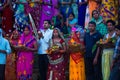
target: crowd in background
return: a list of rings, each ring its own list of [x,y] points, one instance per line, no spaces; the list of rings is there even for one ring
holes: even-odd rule
[[[40,80],[66,80],[66,66],[69,66],[69,80],[120,80],[120,71],[119,67],[120,59],[120,29],[120,0],[0,0],[0,80],[32,80],[34,58],[33,54],[38,53],[39,63]]]

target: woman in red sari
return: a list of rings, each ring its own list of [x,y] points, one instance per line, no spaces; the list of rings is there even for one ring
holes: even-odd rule
[[[58,48],[54,50],[52,50],[50,54],[50,52],[48,52],[49,66],[48,67],[47,80],[66,80],[65,73],[65,63],[64,56],[63,56],[66,51],[66,48],[64,39],[59,30],[60,29],[55,28],[53,32],[53,35],[50,46],[51,46],[50,49],[53,49],[53,47],[57,46]]]
[[[10,38],[10,41],[12,49],[12,54],[9,54],[7,57],[7,61],[5,74],[6,78],[5,76],[5,80],[16,80],[16,58],[17,56],[16,55],[17,51],[16,51],[14,46],[17,46],[18,44],[19,36],[20,38],[18,31],[16,30],[14,31],[13,32]]]

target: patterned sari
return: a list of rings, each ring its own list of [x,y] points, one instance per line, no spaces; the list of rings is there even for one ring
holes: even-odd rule
[[[33,52],[29,51],[22,51],[24,50],[18,52],[17,67],[17,79],[20,80],[32,80],[32,76],[33,64]],[[22,45],[26,47],[33,48],[33,45],[35,41],[35,38],[33,37],[31,31],[30,34],[27,36],[26,36],[23,34],[20,39],[18,43],[19,47],[20,46]]]
[[[24,4],[16,4],[15,9],[14,13],[15,12],[14,16],[15,18],[15,26],[16,26],[18,31],[22,33],[25,26],[28,26],[29,22],[28,24],[28,20],[29,20],[26,14],[25,13],[25,8]],[[26,0],[19,0],[19,2],[24,3],[26,3]]]
[[[101,13],[105,21],[109,20],[110,19],[114,20],[114,21],[118,22],[118,0],[102,0],[101,11]]]
[[[16,60],[17,56],[15,55],[17,55],[17,51],[12,47],[12,53],[7,56],[7,61],[5,69],[5,77],[6,75],[5,80],[16,80],[17,79],[16,76]],[[14,40],[13,38],[13,35],[12,33],[10,41],[11,45],[17,46],[18,44],[18,42],[19,36],[18,39]],[[19,35],[17,31],[13,31],[13,33],[17,33]]]
[[[52,54],[48,55],[49,63],[48,67],[47,80],[66,80],[65,73],[65,62],[64,57],[62,53],[57,53],[59,52],[55,53],[53,52]],[[62,44],[65,42],[61,39],[59,43],[54,43],[52,44],[58,45],[62,50]]]
[[[25,4],[25,13],[26,11],[28,16],[29,12],[31,14],[37,29],[39,29],[39,25],[41,13],[41,5],[38,3],[31,3],[29,4]],[[34,1],[36,0],[32,0]]]
[[[85,80],[86,79],[85,76],[85,69],[84,58],[82,54],[80,53],[82,52],[77,52],[79,53],[70,53],[70,61],[69,68],[69,72],[70,76],[69,74],[69,80]],[[70,39],[73,40],[78,44],[82,44],[83,46],[83,42],[80,41],[77,36],[76,33],[73,32],[73,36],[75,36]],[[70,40],[69,44],[72,44]]]

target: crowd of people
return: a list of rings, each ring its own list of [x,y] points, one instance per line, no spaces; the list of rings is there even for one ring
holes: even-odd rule
[[[0,0],[0,80],[32,80],[33,69],[34,57],[34,53],[37,53],[39,58],[38,62],[39,66],[40,80],[67,80],[66,75],[67,66],[69,66],[69,80],[119,80],[120,78],[120,20],[120,0]]]

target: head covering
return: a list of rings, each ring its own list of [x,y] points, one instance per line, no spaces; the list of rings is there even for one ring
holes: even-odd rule
[[[58,34],[62,40],[63,38],[64,42],[65,40],[62,34],[58,28],[55,28],[53,29],[58,31]]]
[[[24,31],[20,38],[22,44],[24,44],[24,42],[30,40],[34,38],[32,33],[32,29],[29,27],[31,26],[27,26],[23,29],[28,28],[29,32],[30,31],[28,35],[25,35]]]
[[[61,32],[58,28],[55,28],[53,29],[58,31],[58,34],[60,37],[65,43],[67,46],[67,43]]]
[[[14,30],[11,35],[10,39],[10,43],[14,45],[18,45],[18,43],[20,36],[19,32],[16,30]],[[13,38],[14,34],[18,34],[18,38],[16,39]]]
[[[19,32],[16,30],[14,30],[11,35],[10,40],[12,40],[14,35],[14,34],[18,34],[18,36],[20,36]]]

